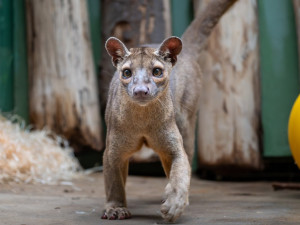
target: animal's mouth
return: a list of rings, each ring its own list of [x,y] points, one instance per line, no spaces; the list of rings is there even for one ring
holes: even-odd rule
[[[143,106],[148,104],[153,98],[152,96],[146,96],[140,97],[142,96],[133,96],[132,98],[134,102],[138,103],[139,105],[143,105]]]

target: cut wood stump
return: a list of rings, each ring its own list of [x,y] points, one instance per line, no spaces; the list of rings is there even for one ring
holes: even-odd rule
[[[67,138],[79,151],[83,145],[99,150],[103,148],[100,115],[95,74],[92,55],[86,1],[82,0],[78,1],[66,1],[68,0],[54,1],[27,0],[27,26],[29,73],[30,96],[30,121],[38,128],[42,128],[46,127]]]
[[[248,0],[243,0],[236,3],[221,19],[213,31],[202,53],[199,63],[203,73],[202,87],[199,91],[200,99],[200,104],[198,128],[198,160],[201,168],[239,167],[253,169],[260,169],[262,164],[259,144],[260,134],[260,107],[259,74],[258,33],[257,8],[256,1]],[[198,7],[195,14],[200,13],[207,4],[208,0],[198,1]]]

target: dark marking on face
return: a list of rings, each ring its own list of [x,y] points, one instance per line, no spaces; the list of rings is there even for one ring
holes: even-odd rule
[[[141,56],[140,67],[142,68],[145,66],[143,65],[144,59],[144,55],[146,54],[145,51],[145,47],[141,47],[143,48],[140,48],[141,52]]]

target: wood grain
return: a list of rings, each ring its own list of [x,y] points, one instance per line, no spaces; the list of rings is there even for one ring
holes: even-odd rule
[[[257,169],[261,167],[260,148],[259,144],[260,134],[260,105],[259,80],[258,31],[256,1],[250,0],[243,0],[236,3],[222,18],[212,33],[203,52],[199,61],[203,74],[202,87],[199,91],[201,101],[200,105],[198,125],[198,158],[201,167],[214,167],[231,166]],[[208,1],[198,1],[198,7],[197,11],[201,11]]]
[[[78,151],[83,146],[88,146],[98,150],[103,148],[100,116],[95,74],[92,56],[86,1],[82,0],[78,1],[69,1],[65,0],[57,1],[49,1],[27,0],[27,25],[29,73],[30,97],[30,118],[32,123],[38,128],[42,128],[46,127],[69,139],[72,143],[76,145]]]

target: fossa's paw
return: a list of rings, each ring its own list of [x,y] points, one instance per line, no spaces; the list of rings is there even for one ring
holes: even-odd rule
[[[131,214],[127,208],[123,207],[113,207],[106,209],[106,210],[101,218],[103,219],[116,220],[120,220],[127,219],[131,218]]]
[[[161,208],[161,214],[164,220],[170,222],[174,222],[183,212],[185,208],[189,203],[188,198],[188,191],[181,187],[171,187],[170,182],[166,187],[166,199],[162,205]]]

